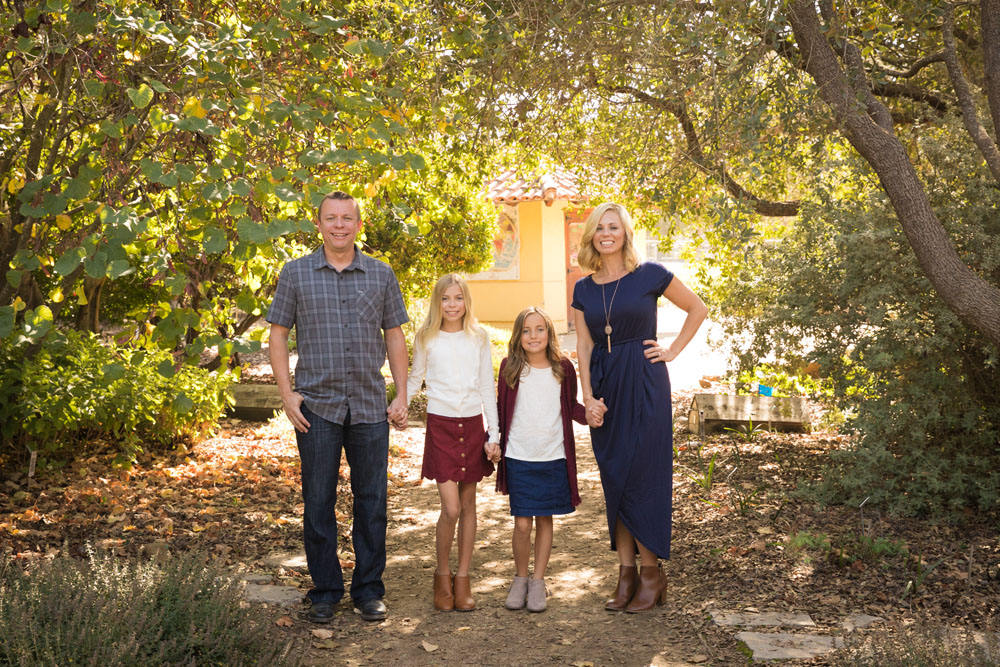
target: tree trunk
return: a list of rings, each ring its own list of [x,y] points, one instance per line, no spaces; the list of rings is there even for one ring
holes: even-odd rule
[[[834,52],[827,41],[811,0],[797,0],[792,5],[789,18],[803,61],[803,68],[815,79],[821,97],[831,107],[851,144],[866,159],[878,176],[921,268],[944,303],[966,324],[982,333],[995,345],[1000,347],[1000,289],[981,278],[962,261],[930,204],[923,186],[902,144],[894,133],[883,128],[858,103],[858,98]]]
[[[80,331],[86,331],[95,333],[99,332],[100,325],[99,316],[101,294],[107,278],[96,279],[84,276],[84,294],[87,300],[86,304],[81,306],[77,316],[76,329]]]

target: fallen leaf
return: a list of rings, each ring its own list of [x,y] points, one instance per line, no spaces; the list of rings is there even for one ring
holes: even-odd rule
[[[564,638],[559,641],[560,645],[568,646],[573,644],[573,640],[568,638]]]
[[[322,640],[331,639],[334,635],[334,631],[327,629],[312,629],[311,632],[312,636],[318,639]]]
[[[313,647],[321,649],[333,649],[338,648],[338,644],[335,640],[331,639],[324,639],[326,640],[312,642]]]
[[[438,649],[438,645],[431,644],[425,640],[421,642],[421,645],[426,652],[432,652]]]
[[[762,526],[757,528],[758,534],[764,535],[773,534],[773,528],[766,526]]]
[[[472,628],[469,626],[461,626],[456,629],[456,632],[461,632],[470,630]]]
[[[292,618],[288,615],[284,615],[275,620],[275,624],[281,627],[288,627],[292,626],[294,622]]]
[[[702,663],[708,661],[708,656],[701,654],[694,654],[689,660],[693,663]]]
[[[594,667],[594,663],[590,661],[578,661],[571,663],[572,667]]]

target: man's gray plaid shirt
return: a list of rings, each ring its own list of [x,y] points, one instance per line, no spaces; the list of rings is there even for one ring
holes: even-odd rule
[[[303,395],[306,407],[331,422],[343,423],[350,408],[351,423],[377,423],[386,420],[385,382],[380,372],[387,356],[383,331],[405,324],[408,319],[398,282],[391,268],[385,263],[357,251],[351,264],[339,273],[327,263],[322,245],[317,251],[285,264],[279,277],[275,294],[266,318],[268,322],[296,330],[298,361],[295,368],[295,390]]]

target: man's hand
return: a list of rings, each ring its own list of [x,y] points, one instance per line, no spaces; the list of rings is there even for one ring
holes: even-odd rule
[[[406,430],[408,423],[408,412],[407,401],[401,397],[397,396],[389,405],[387,409],[387,417],[391,424],[398,430]]]
[[[284,412],[296,430],[306,434],[311,424],[306,420],[301,411],[301,405],[303,404],[304,398],[299,392],[292,392],[287,398],[283,398],[283,404]]]

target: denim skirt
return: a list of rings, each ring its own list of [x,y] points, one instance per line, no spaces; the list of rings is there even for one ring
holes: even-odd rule
[[[524,461],[506,457],[505,464],[511,516],[548,516],[568,514],[574,511],[571,500],[571,495],[565,458],[548,461]]]

